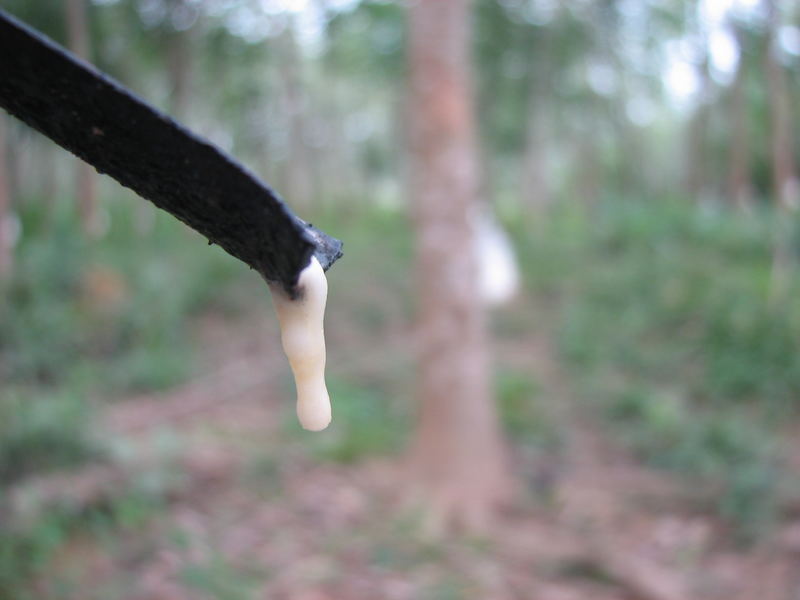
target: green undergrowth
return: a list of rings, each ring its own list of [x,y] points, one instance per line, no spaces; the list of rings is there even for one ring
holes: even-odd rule
[[[85,403],[167,388],[186,379],[192,372],[191,319],[202,310],[212,307],[221,310],[230,303],[231,282],[241,266],[217,248],[207,248],[202,239],[162,212],[154,213],[145,228],[135,225],[141,209],[155,210],[137,200],[106,201],[110,227],[105,235],[95,240],[84,235],[67,199],[50,205],[30,199],[20,204],[21,235],[15,250],[15,263],[11,278],[1,284],[0,311],[0,411],[9,415],[1,421],[0,482],[35,469],[28,464],[71,462],[87,454]]]
[[[542,404],[546,400],[541,394],[540,386],[536,379],[525,371],[504,368],[495,373],[494,381],[494,391],[504,429],[514,442],[539,447],[550,447],[558,443],[558,432],[553,429]]]
[[[140,531],[142,526],[163,507],[163,499],[148,492],[133,490],[124,495],[78,510],[68,506],[61,506],[45,511],[34,521],[25,527],[5,526],[0,532],[0,598],[19,600],[35,600],[40,598],[109,597],[124,597],[120,595],[105,595],[98,590],[91,590],[98,595],[87,594],[86,581],[95,574],[61,569],[51,577],[44,578],[36,585],[30,585],[34,577],[47,570],[53,560],[68,561],[72,558],[80,558],[81,543],[86,542],[101,548],[103,553],[111,556],[124,552],[123,540]],[[78,554],[71,556],[69,543],[77,543]]]
[[[334,419],[325,431],[317,433],[310,433],[301,431],[293,410],[286,410],[285,425],[287,430],[303,437],[311,454],[315,459],[343,463],[351,463],[363,458],[387,455],[400,450],[409,428],[408,408],[377,385],[365,385],[329,375],[327,383],[334,410]]]
[[[34,476],[104,460],[109,452],[103,433],[94,427],[97,406],[133,394],[161,390],[182,382],[192,374],[194,354],[191,333],[193,317],[206,310],[232,310],[236,308],[235,284],[237,273],[245,272],[240,264],[167,215],[133,198],[103,200],[111,223],[106,235],[92,240],[81,231],[72,201],[65,197],[48,202],[30,198],[19,202],[20,237],[14,251],[15,262],[12,275],[0,287],[0,490]],[[0,492],[0,597],[21,598],[26,588],[21,583],[38,572],[73,533],[105,523],[105,531],[125,527],[139,501],[125,490],[107,506],[90,508],[86,511],[54,510],[22,528],[2,520],[6,496]]]
[[[6,382],[47,387],[70,385],[119,392],[148,391],[167,387],[186,378],[190,371],[192,353],[188,333],[188,317],[207,306],[224,303],[226,285],[237,271],[235,261],[216,248],[206,248],[201,238],[160,210],[144,225],[136,226],[137,210],[154,208],[137,205],[138,200],[127,199],[123,202],[108,201],[109,231],[99,239],[89,239],[83,234],[70,205],[50,207],[32,202],[21,205],[21,238],[15,251],[16,262],[12,278],[6,283],[0,308],[0,377]]]
[[[100,451],[87,429],[89,414],[88,406],[80,396],[69,392],[51,392],[45,395],[22,389],[5,389],[0,396],[0,483],[10,484],[27,476],[70,467],[99,456]]]
[[[766,210],[744,215],[726,209],[666,202],[608,202],[590,211],[579,206],[558,206],[548,215],[516,224],[515,234],[531,289],[554,318],[556,338],[582,398],[602,409],[619,428],[621,437],[649,461],[699,479],[715,493],[717,511],[737,524],[745,538],[758,534],[776,515],[776,482],[789,475],[780,469],[780,449],[775,430],[788,419],[798,417],[800,381],[800,308],[795,301],[800,285],[796,269],[788,274],[787,291],[781,299],[769,296],[774,218]],[[800,260],[796,243],[791,249],[795,260]]]

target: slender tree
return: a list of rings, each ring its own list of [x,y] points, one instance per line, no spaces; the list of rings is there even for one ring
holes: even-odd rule
[[[773,192],[778,206],[784,210],[794,210],[798,194],[798,179],[795,169],[792,130],[791,99],[785,71],[777,58],[776,38],[780,23],[780,10],[777,0],[768,0],[767,7],[769,17],[768,33],[766,37],[765,68],[768,84],[770,107]]]
[[[531,53],[537,55],[537,60],[530,60],[531,82],[528,87],[526,135],[524,149],[521,160],[522,172],[521,183],[527,206],[540,213],[547,209],[553,200],[553,190],[547,163],[546,142],[551,134],[550,122],[552,118],[549,97],[540,90],[551,90],[553,64],[551,48],[552,40],[547,31],[543,30],[531,42]]]
[[[193,56],[191,38],[193,32],[191,28],[176,29],[173,23],[166,26],[169,28],[165,35],[166,39],[166,58],[170,89],[170,112],[172,116],[182,120],[186,119],[191,95],[193,63]],[[172,15],[179,15],[183,12],[197,10],[188,6],[186,0],[171,0],[168,4]]]
[[[486,318],[479,299],[472,216],[478,202],[478,157],[470,71],[470,2],[466,0],[413,1],[409,9],[410,121],[409,125],[411,206],[416,236],[416,285],[418,302],[418,424],[410,452],[410,476],[415,487],[429,500],[437,523],[479,529],[486,525],[496,507],[509,496],[511,485],[502,438],[490,389]]]
[[[792,135],[793,128],[792,123],[790,94],[784,69],[777,59],[776,37],[780,24],[780,8],[777,0],[767,0],[768,23],[764,56],[769,98],[770,122],[771,128],[770,137],[772,168],[773,193],[780,218],[778,225],[773,253],[773,263],[771,283],[771,296],[773,301],[785,298],[791,265],[791,258],[789,220],[796,213],[798,198],[798,179],[795,171]]]
[[[746,59],[744,52],[743,33],[734,25],[734,32],[740,49],[740,58],[735,78],[731,86],[729,110],[729,121],[732,134],[728,160],[728,191],[729,197],[736,207],[743,210],[748,210],[752,202],[752,184],[750,170],[750,150],[746,91],[747,75]]]
[[[704,34],[700,42],[703,52],[701,61],[697,68],[699,87],[696,108],[688,123],[688,132],[686,154],[686,186],[689,197],[695,202],[703,199],[708,190],[709,172],[708,148],[709,122],[711,115],[711,97],[713,90],[713,81],[711,77],[708,50],[708,42]]]
[[[284,102],[284,114],[289,126],[288,147],[286,167],[286,196],[291,199],[293,205],[308,210],[314,197],[312,167],[307,141],[309,125],[308,120],[308,102],[304,79],[304,60],[296,38],[294,19],[288,18],[288,25],[277,41],[281,55],[279,70]]]
[[[84,162],[78,162],[76,166],[76,192],[80,217],[85,232],[92,237],[101,234],[101,228],[97,204],[96,177],[93,168]],[[86,9],[86,0],[66,0],[66,14],[68,41],[69,49],[78,56],[90,61],[90,42]]]

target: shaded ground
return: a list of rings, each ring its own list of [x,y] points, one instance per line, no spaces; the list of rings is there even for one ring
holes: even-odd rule
[[[746,550],[732,545],[725,527],[698,509],[703,490],[637,464],[581,406],[552,351],[546,334],[503,336],[494,349],[499,364],[529,371],[540,385],[536,397],[559,441],[544,448],[515,444],[514,455],[524,486],[518,503],[488,539],[433,540],[425,537],[416,514],[400,505],[394,462],[389,457],[343,465],[319,459],[313,451],[316,434],[299,433],[293,422],[291,391],[272,316],[226,320],[209,318],[202,326],[203,376],[164,395],[132,398],[115,404],[103,415],[101,429],[110,432],[116,457],[114,463],[28,483],[16,490],[17,505],[32,514],[54,502],[80,504],[103,502],[124,490],[158,500],[131,508],[130,524],[115,536],[78,533],[60,553],[47,575],[34,586],[43,598],[178,600],[213,598],[289,600],[462,599],[521,600],[620,599],[667,600],[689,599],[766,600],[797,597],[800,592],[800,521]],[[330,372],[369,382],[386,376],[386,354],[368,349],[387,346],[407,362],[410,337],[400,319],[387,321],[368,337],[345,325],[331,327],[329,347],[344,349],[330,359]],[[528,319],[529,302],[518,302],[515,318]]]

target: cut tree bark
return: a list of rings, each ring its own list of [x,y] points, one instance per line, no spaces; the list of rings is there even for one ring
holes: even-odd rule
[[[291,293],[301,270],[307,265],[313,252],[325,270],[341,256],[341,243],[294,216],[273,191],[231,157],[138,98],[128,90],[0,10],[0,106],[93,166],[173,215],[263,275],[266,280],[279,282]]]
[[[486,315],[479,296],[476,256],[474,252],[474,221],[479,183],[478,155],[469,65],[469,0],[439,0],[410,3],[410,18],[410,185],[414,226],[416,230],[416,285],[418,302],[417,341],[419,419],[410,454],[410,475],[412,486],[429,506],[436,526],[459,525],[471,530],[484,529],[497,506],[508,498],[511,486],[504,445],[490,388]]]

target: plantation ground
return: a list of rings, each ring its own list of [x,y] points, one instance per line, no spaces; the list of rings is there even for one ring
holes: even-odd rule
[[[159,359],[141,368],[141,384],[94,382],[91,407],[71,424],[93,452],[76,451],[70,465],[33,465],[23,473],[8,468],[6,514],[12,517],[0,554],[2,592],[13,598],[163,598],[377,599],[785,598],[797,589],[800,540],[792,440],[797,310],[790,304],[767,307],[769,249],[762,222],[682,207],[662,209],[620,206],[589,218],[576,211],[553,212],[547,227],[527,220],[513,232],[521,254],[527,288],[511,307],[494,316],[496,387],[521,484],[517,502],[485,539],[428,537],[415,510],[398,502],[397,463],[411,420],[411,299],[403,273],[410,259],[409,241],[397,216],[364,215],[347,227],[334,220],[325,227],[347,241],[346,256],[332,271],[328,333],[330,386],[335,405],[335,424],[323,434],[302,433],[293,417],[291,384],[265,289],[255,277],[224,276],[219,296],[195,310],[180,308],[168,319],[180,344],[158,352],[166,357],[190,345],[195,359],[163,384],[152,385],[153,373],[168,373]],[[63,455],[64,439],[41,435],[56,428],[38,419],[32,439]],[[128,287],[137,286],[118,264],[108,268]],[[24,389],[49,389],[47,379],[30,377]],[[63,383],[53,386],[63,397],[75,389]],[[137,311],[161,310],[143,301]]]

